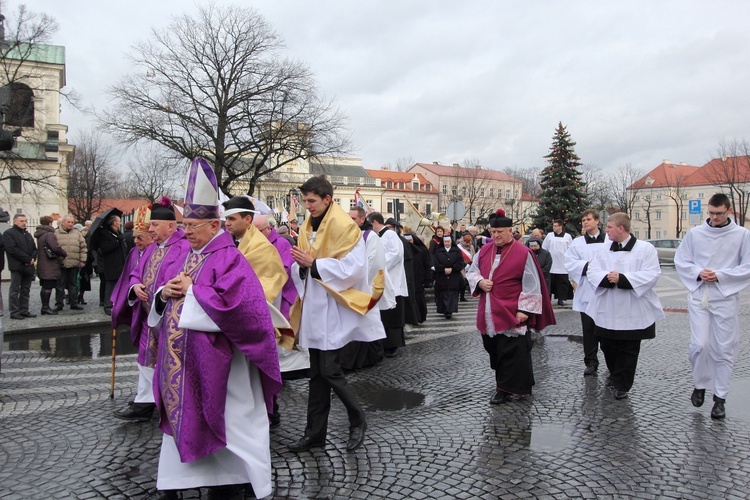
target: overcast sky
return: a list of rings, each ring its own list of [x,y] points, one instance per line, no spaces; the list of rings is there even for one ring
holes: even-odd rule
[[[256,8],[286,41],[287,55],[304,62],[313,70],[322,94],[334,98],[348,119],[356,155],[362,158],[364,167],[376,169],[405,157],[417,162],[461,163],[474,158],[490,169],[543,167],[558,121],[567,126],[582,162],[611,170],[629,162],[647,172],[665,159],[699,166],[715,155],[720,140],[750,139],[750,88],[750,2],[740,1],[490,1],[245,0],[237,3]],[[67,88],[77,90],[86,105],[101,109],[107,105],[106,89],[130,69],[125,57],[135,42],[150,37],[150,28],[166,26],[173,15],[196,12],[198,4],[175,0],[133,0],[126,2],[38,0],[26,3],[31,10],[52,15],[61,26],[52,43],[66,46]],[[65,105],[62,118],[74,142],[78,130],[91,124],[93,120]],[[6,0],[3,14],[12,15],[19,2]]]

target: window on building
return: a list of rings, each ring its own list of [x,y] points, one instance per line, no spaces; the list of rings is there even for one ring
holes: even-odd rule
[[[467,187],[465,186],[463,187],[462,188],[462,196],[466,196],[467,194]]]
[[[641,217],[640,212],[635,212],[635,219],[639,221],[641,220]]]
[[[425,186],[424,184],[424,190],[429,192],[430,190],[431,192],[431,186],[430,184],[426,184]]]
[[[644,199],[647,201],[651,200],[651,195],[646,195],[645,194]]]
[[[334,202],[339,205],[340,205],[341,201],[341,199],[339,198],[334,198]]]
[[[638,239],[640,238],[639,231],[635,231],[634,234],[637,240]]]
[[[447,186],[445,183],[442,187],[442,194],[446,195],[447,193]]]
[[[401,190],[405,189],[405,185],[404,182],[399,182],[398,185],[398,189],[402,189]]]
[[[414,202],[413,204],[415,209],[418,210],[419,210],[419,202]]]
[[[420,187],[419,182],[415,182],[417,181],[413,182],[412,183],[412,190],[415,191],[419,191],[420,189]]]
[[[275,204],[273,196],[267,196],[266,199],[266,204],[273,209]]]
[[[455,185],[453,185],[452,188],[452,193],[454,196],[458,194],[458,187]]]
[[[10,177],[10,193],[15,194],[22,194],[22,179],[19,177]]]
[[[657,229],[656,234],[656,238],[659,239],[663,236],[661,236],[661,231],[658,231]]]
[[[638,195],[637,194],[634,198],[634,201],[638,201],[640,200],[640,196]]]
[[[485,188],[481,188],[480,191],[480,195],[478,196],[482,197],[485,197]]]
[[[5,117],[5,124],[20,127],[34,127],[34,94],[32,90],[29,86],[22,83],[10,83],[11,97],[10,105]]]
[[[47,131],[47,140],[45,144],[45,152],[58,152],[59,148],[59,131],[55,130]]]
[[[391,181],[387,181],[386,184],[386,188],[388,189],[392,189],[393,187],[393,182]]]
[[[429,217],[432,212],[432,208],[431,203],[426,203],[425,207],[425,211],[424,215],[428,216]]]
[[[490,198],[494,198],[494,188],[490,188],[489,192],[489,196]]]
[[[473,208],[473,206],[470,210],[470,217],[471,219],[475,219],[476,217],[476,208]]]
[[[662,199],[662,195],[661,194],[657,194],[656,196],[656,200],[660,200]]]
[[[519,192],[520,191],[516,190],[514,192],[514,198],[517,199],[519,198]]]
[[[371,200],[366,200],[366,202],[369,207],[373,207],[373,200],[369,199]]]
[[[684,220],[686,219],[686,213],[687,212],[683,211],[681,213],[681,219]]]
[[[700,199],[704,198],[704,193],[698,193],[698,198]]]
[[[662,214],[661,210],[657,210],[655,214],[656,214],[656,220],[661,220],[662,216]]]
[[[393,203],[391,202],[387,202],[387,210],[385,210],[389,213],[393,213]]]
[[[510,199],[511,197],[511,191],[510,189],[506,189],[505,194],[506,199]]]

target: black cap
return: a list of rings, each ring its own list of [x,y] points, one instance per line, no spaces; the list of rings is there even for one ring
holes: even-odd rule
[[[402,228],[403,227],[402,224],[401,224],[394,219],[396,218],[391,217],[386,220],[385,223],[386,226],[390,225],[396,227]]]

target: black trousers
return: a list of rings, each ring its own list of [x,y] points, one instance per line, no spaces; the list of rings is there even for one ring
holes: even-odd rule
[[[641,344],[641,339],[631,340],[623,340],[604,337],[599,337],[599,342],[604,355],[606,364],[610,373],[610,377],[615,388],[626,392],[631,389],[634,381]]]
[[[599,340],[595,333],[596,328],[593,319],[581,311],[581,318],[583,338],[584,360],[585,366],[592,366],[597,369],[599,365],[598,356]]]
[[[340,364],[340,350],[326,351],[310,348],[310,373],[307,421],[305,436],[317,439],[325,439],[327,432],[328,420],[331,404],[331,391],[333,391],[346,407],[351,427],[361,425],[366,419],[365,413],[359,404],[353,391],[347,382]]]
[[[55,301],[57,306],[62,309],[64,305],[65,291],[67,288],[70,305],[76,305],[78,301],[78,288],[77,284],[78,272],[78,267],[73,267],[67,268],[63,267],[61,270],[60,275],[57,281]]]
[[[11,315],[16,315],[29,312],[29,306],[30,290],[34,277],[34,270],[33,266],[26,266],[22,271],[11,271],[11,278],[9,292],[9,303]]]
[[[533,384],[535,384],[531,357],[532,340],[528,331],[526,335],[511,337],[499,334],[491,338],[487,335],[482,335],[483,345],[490,358],[490,366],[495,372],[497,389],[510,394],[524,395],[531,394]]]

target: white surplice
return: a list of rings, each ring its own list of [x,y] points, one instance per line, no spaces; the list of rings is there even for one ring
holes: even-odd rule
[[[662,306],[654,290],[661,271],[656,250],[652,244],[637,239],[631,251],[611,251],[608,246],[603,246],[596,252],[587,269],[587,278],[594,291],[584,313],[592,318],[598,327],[613,330],[643,330],[665,317]],[[599,287],[599,285],[610,271],[616,271],[625,276],[633,288],[629,289]]]
[[[594,293],[594,289],[583,274],[584,270],[595,254],[604,247],[608,247],[612,244],[606,236],[603,243],[587,243],[584,235],[575,238],[572,243],[565,253],[564,262],[566,271],[570,279],[577,284],[572,309],[579,312],[585,312],[587,305]]]
[[[573,242],[572,238],[569,233],[564,233],[563,236],[556,236],[554,232],[551,232],[546,235],[541,247],[550,252],[552,259],[552,265],[550,271],[551,274],[568,274],[565,265],[565,254],[567,250]]]

